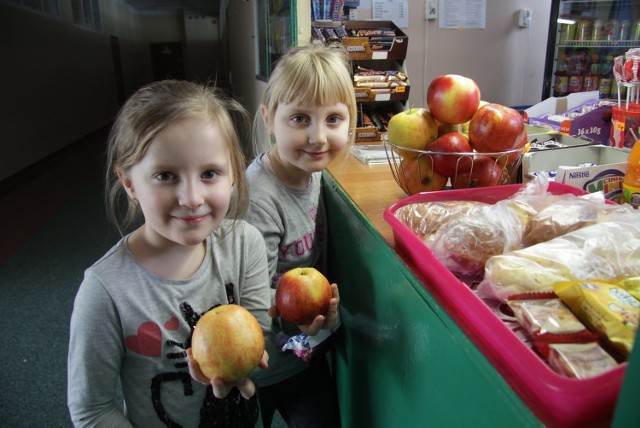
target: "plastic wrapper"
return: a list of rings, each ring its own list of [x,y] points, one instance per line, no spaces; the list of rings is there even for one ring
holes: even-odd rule
[[[464,215],[457,216],[454,220],[447,223],[446,227],[439,228],[429,246],[435,257],[447,268],[455,274],[465,278],[481,277],[484,270],[485,262],[492,256],[513,250],[520,247],[524,226],[518,213],[504,204],[498,203],[493,205],[479,206],[471,209]]]
[[[596,341],[592,343],[578,344],[550,344],[549,365],[553,370],[568,377],[582,379],[593,377],[601,374],[613,369],[618,365],[615,359],[606,352]]]
[[[602,334],[611,345],[625,357],[631,352],[640,317],[640,302],[623,289],[612,283],[592,280],[594,281],[572,281],[554,284],[554,291],[576,316],[590,328]]]
[[[505,302],[508,297],[516,294],[553,291],[553,284],[566,281],[599,279],[616,281],[620,279],[636,275],[640,269],[640,212],[621,215],[614,221],[607,221],[582,228],[542,243],[492,257],[486,263],[484,277],[476,290],[480,297],[495,298]]]
[[[407,226],[413,234],[417,236],[422,240],[436,232],[439,228],[459,215],[463,215],[474,207],[485,205],[485,203],[472,201],[437,201],[435,202],[410,204],[402,207],[395,212],[395,216]]]
[[[634,276],[636,277],[624,278],[616,284],[621,287],[634,297],[640,301],[640,276]]]
[[[599,220],[599,213],[605,210],[605,201],[603,193],[595,193],[579,197],[571,195],[563,195],[562,199],[557,197],[539,211],[535,213],[527,224],[524,232],[523,245],[528,246],[547,241],[570,232],[595,223]],[[593,198],[591,195],[597,195]]]
[[[509,300],[508,303],[512,309],[517,320],[527,331],[533,337],[540,337],[552,335],[563,336],[584,332],[588,330],[559,298],[550,298],[546,299],[525,299]]]

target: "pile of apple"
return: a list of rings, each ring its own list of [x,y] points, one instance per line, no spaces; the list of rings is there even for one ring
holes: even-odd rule
[[[503,105],[482,101],[479,88],[474,80],[460,75],[451,74],[437,77],[429,85],[426,99],[428,108],[411,108],[393,116],[387,125],[387,139],[393,145],[395,153],[401,158],[394,172],[399,185],[409,194],[444,189],[449,181],[454,188],[494,186],[508,182],[513,165],[519,161],[528,141],[522,116],[518,111]]]

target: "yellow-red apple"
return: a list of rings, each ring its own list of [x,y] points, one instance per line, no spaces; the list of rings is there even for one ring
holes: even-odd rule
[[[481,96],[479,88],[475,81],[467,77],[454,74],[450,74],[437,77],[432,80],[427,90],[427,102],[429,110],[436,120],[451,124],[461,124],[469,121],[477,109],[481,100]]]
[[[304,325],[309,324],[319,315],[326,315],[328,311],[332,292],[330,284],[326,277],[316,269],[311,267],[304,267],[302,268],[295,268],[288,271],[281,277],[276,290],[276,306],[280,316],[290,323],[297,325]]]
[[[493,186],[501,184],[503,171],[502,167],[498,164],[494,158],[486,155],[478,155],[474,158],[472,169],[466,173],[458,174],[453,182],[453,187],[457,189],[462,188],[469,188]]]
[[[523,141],[526,145],[526,137],[523,139],[522,134],[524,130],[524,121],[522,115],[514,109],[500,104],[490,103],[479,108],[470,120],[469,129],[469,139],[472,146],[477,152],[500,152],[510,150],[518,147],[522,147]]]
[[[421,192],[436,191],[444,189],[448,181],[448,177],[440,175],[433,170],[433,161],[431,155],[422,155],[417,158],[405,158],[400,162],[397,172],[398,183],[403,190],[408,194],[415,194]]]
[[[394,115],[389,121],[387,125],[387,138],[389,142],[397,146],[415,150],[425,150],[428,145],[437,138],[438,132],[437,125],[431,113],[426,108],[410,108]],[[403,157],[414,157],[418,156],[419,152],[398,149],[397,152]]]
[[[247,376],[260,362],[263,356],[265,343],[262,330],[256,318],[244,307],[234,304],[225,304],[214,308],[205,313],[198,321],[194,329],[192,337],[192,354],[204,375],[210,379],[218,377],[228,382],[235,382]]]

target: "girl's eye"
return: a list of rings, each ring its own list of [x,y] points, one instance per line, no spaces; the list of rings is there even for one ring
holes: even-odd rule
[[[202,178],[205,179],[210,180],[214,178],[218,175],[216,171],[212,170],[207,170],[209,171],[205,171],[202,175]]]
[[[173,174],[169,172],[159,172],[161,173],[157,173],[155,176],[156,179],[162,181],[166,181],[171,180],[175,178],[174,174]]]
[[[339,115],[331,115],[327,120],[328,123],[331,124],[337,124],[341,123],[342,119]]]
[[[292,116],[290,120],[295,123],[298,124],[304,123],[306,121],[306,117],[303,115],[294,115],[296,116]]]

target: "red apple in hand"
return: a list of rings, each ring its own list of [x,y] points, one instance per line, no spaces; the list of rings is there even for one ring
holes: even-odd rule
[[[225,304],[212,309],[205,313],[198,321],[194,329],[192,337],[192,354],[204,375],[210,379],[218,377],[227,382],[235,382],[247,376],[261,361],[264,351],[264,338],[262,330],[256,318],[244,307],[234,304]]]
[[[432,159],[430,155],[422,155],[417,158],[405,158],[400,162],[397,173],[398,183],[403,190],[409,195],[421,192],[436,191],[444,189],[449,178],[436,173],[432,167]]]
[[[457,189],[462,188],[469,188],[493,186],[499,185],[501,183],[502,173],[502,169],[495,159],[489,156],[481,155],[475,157],[472,168],[469,172],[458,174],[453,183],[453,187]]]
[[[410,108],[394,115],[389,121],[387,125],[387,137],[389,142],[395,145],[411,149],[421,150],[425,150],[428,145],[437,138],[438,131],[436,122],[429,111],[423,108]],[[407,150],[397,150],[400,155],[404,157],[416,157],[420,153]]]
[[[477,152],[500,152],[516,148],[522,141],[521,135],[524,130],[524,121],[522,115],[517,111],[509,107],[494,103],[489,103],[479,108],[470,120],[469,129],[469,139],[472,146]]]
[[[471,154],[472,150],[467,137],[463,134],[459,132],[451,132],[441,136],[428,146],[428,150],[432,152],[461,153],[471,153],[467,156],[459,156],[451,154],[432,154],[433,162],[433,168],[436,173],[446,177],[455,177],[455,175],[469,171],[471,167],[473,158]]]
[[[466,77],[454,74],[450,74],[440,76],[432,80],[427,90],[427,102],[429,110],[436,120],[451,124],[461,124],[470,120],[473,115],[478,108],[481,98],[479,87],[474,80]]]
[[[308,267],[302,268],[295,268],[288,271],[281,277],[276,290],[276,306],[280,316],[290,323],[297,325],[304,325],[309,324],[319,315],[326,315],[328,311],[330,302],[329,302],[333,295],[330,283],[324,275],[314,268]]]

